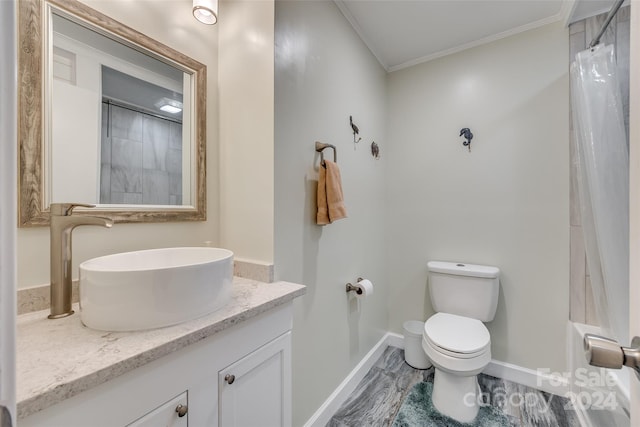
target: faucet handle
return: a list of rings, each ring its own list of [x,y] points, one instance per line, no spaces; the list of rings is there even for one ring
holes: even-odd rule
[[[80,207],[93,208],[96,206],[92,204],[74,203],[51,203],[50,206],[50,214],[60,216],[69,216],[72,214],[72,210],[76,207]]]

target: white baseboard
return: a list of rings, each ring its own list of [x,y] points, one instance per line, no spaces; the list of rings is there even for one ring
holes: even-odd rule
[[[304,425],[304,427],[324,427],[333,415],[349,396],[383,353],[387,347],[392,346],[404,349],[404,337],[399,334],[387,332],[364,357]],[[492,359],[483,373],[557,395],[563,396],[566,392],[570,391],[569,383],[565,378],[554,376],[530,369]]]
[[[570,391],[570,386],[569,382],[566,378],[545,373],[516,365],[495,360],[492,360],[482,373],[506,380],[517,383],[556,395],[563,396]]]
[[[404,339],[403,335],[390,332],[389,332],[382,338],[386,338],[386,343],[389,347],[390,346],[399,348],[404,349]]]
[[[304,427],[324,427],[333,415],[355,389],[360,382],[373,366],[383,353],[389,346],[399,347],[404,348],[402,335],[391,333],[386,333],[363,358],[342,382],[313,415],[309,419],[304,425]]]

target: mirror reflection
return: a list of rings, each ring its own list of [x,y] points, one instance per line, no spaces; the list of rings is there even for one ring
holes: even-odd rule
[[[48,225],[50,203],[63,202],[88,203],[98,205],[91,214],[109,217],[116,222],[206,221],[206,66],[183,54],[120,23],[76,0],[21,0],[18,4],[19,34],[19,160],[19,227]]]
[[[188,127],[183,127],[183,119],[189,116],[189,103],[185,101],[184,92],[189,90],[191,75],[86,28],[54,11],[52,15],[51,100],[51,134],[44,137],[51,155],[51,169],[50,202],[66,202],[70,200],[96,204],[159,205],[188,205],[190,201],[189,162],[182,161],[185,155],[188,160],[191,140]],[[69,167],[69,162],[75,159],[81,160],[76,167]]]

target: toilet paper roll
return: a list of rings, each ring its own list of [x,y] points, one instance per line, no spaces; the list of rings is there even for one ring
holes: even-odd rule
[[[362,292],[356,292],[356,296],[359,298],[365,298],[373,294],[373,285],[371,281],[367,279],[363,279],[356,283],[355,287],[359,289]]]

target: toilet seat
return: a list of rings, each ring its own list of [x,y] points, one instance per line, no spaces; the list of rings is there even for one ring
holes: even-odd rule
[[[468,359],[481,356],[490,350],[490,335],[483,323],[479,320],[451,314],[447,313],[437,313],[428,319],[425,324],[423,338],[434,350],[451,357],[462,359]]]

